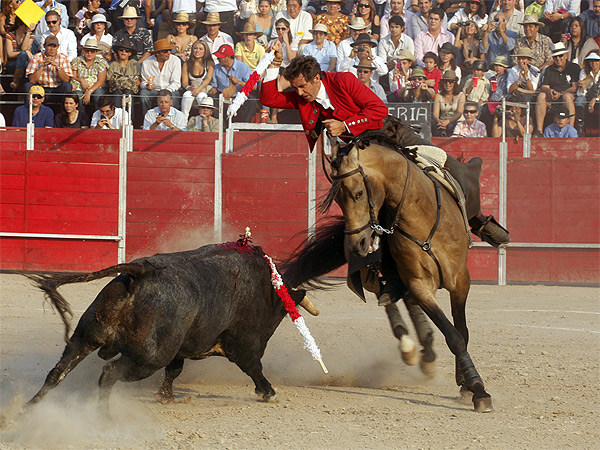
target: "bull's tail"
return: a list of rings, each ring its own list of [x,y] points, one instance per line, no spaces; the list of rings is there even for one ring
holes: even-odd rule
[[[146,272],[146,266],[140,262],[121,264],[106,268],[96,272],[76,274],[69,273],[63,274],[53,274],[31,273],[23,274],[28,278],[40,289],[44,292],[45,299],[50,302],[53,307],[59,314],[65,326],[65,341],[69,342],[69,335],[71,328],[70,321],[73,315],[70,305],[67,301],[57,290],[60,286],[67,284],[87,282],[110,276],[114,276],[120,273],[126,273],[134,277],[138,277],[142,275]]]
[[[345,222],[342,216],[322,219],[317,223],[316,232],[311,238],[304,241],[282,265],[284,280],[295,288],[303,284],[313,288],[326,288],[335,283],[328,283],[318,278],[344,265],[346,261],[344,250],[344,234]]]

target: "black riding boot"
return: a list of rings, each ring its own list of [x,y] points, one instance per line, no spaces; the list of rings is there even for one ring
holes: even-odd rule
[[[507,230],[498,223],[492,215],[486,217],[480,212],[478,215],[469,220],[469,224],[471,227],[471,232],[477,236],[482,240],[496,247],[510,242],[510,238],[508,230]]]

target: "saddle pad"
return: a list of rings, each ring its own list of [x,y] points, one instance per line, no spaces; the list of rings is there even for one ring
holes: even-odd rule
[[[418,145],[416,148],[417,158],[416,156],[417,165],[421,168],[434,166],[436,171],[430,171],[430,174],[444,186],[451,194],[454,198],[458,200],[453,188],[446,179],[441,169],[443,168],[446,162],[447,156],[446,151],[434,146]]]

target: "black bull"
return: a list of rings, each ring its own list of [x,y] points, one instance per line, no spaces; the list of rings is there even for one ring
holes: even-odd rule
[[[180,375],[185,359],[202,359],[214,355],[225,356],[254,380],[256,393],[265,401],[276,394],[263,374],[261,360],[268,341],[286,314],[284,306],[272,286],[270,271],[260,248],[232,243],[206,246],[190,251],[156,255],[88,274],[28,275],[45,293],[64,321],[67,344],[61,359],[49,373],[41,390],[29,401],[28,406],[37,403],[89,354],[99,348],[98,355],[106,360],[122,355],[105,365],[99,380],[100,408],[107,411],[110,392],[116,381],[140,381],[165,367],[165,377],[158,394],[165,400],[173,399],[172,385],[175,378]],[[68,339],[70,306],[56,289],[63,284],[85,282],[118,274],[102,290],[83,314],[72,336]],[[295,277],[295,285],[287,287],[297,305],[304,297],[306,291],[290,289],[305,282],[319,283],[314,279],[332,268],[312,266],[313,272],[303,277]]]

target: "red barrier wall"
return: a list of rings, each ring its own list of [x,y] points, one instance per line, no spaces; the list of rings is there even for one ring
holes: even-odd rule
[[[118,165],[118,143],[121,133],[101,130],[36,130],[36,151],[26,152],[24,130],[0,131],[0,232],[20,232],[117,235]],[[214,204],[214,134],[136,131],[134,135],[134,151],[128,154],[128,173],[127,260],[154,253],[187,249],[212,241]],[[509,143],[508,188],[508,227],[514,242],[565,243],[600,243],[600,150],[597,139],[557,140],[533,139],[530,159],[522,159],[522,143]],[[284,257],[301,239],[308,224],[307,195],[308,155],[304,136],[300,133],[237,132],[235,136],[236,153],[223,155],[223,240],[235,240],[247,225],[252,229],[254,241],[274,257]],[[15,270],[94,270],[116,263],[117,242],[23,238],[0,238],[0,268]],[[600,283],[599,251],[578,249],[532,249],[508,248],[507,253],[507,280],[512,281],[530,281]],[[484,212],[497,214],[498,192],[498,139],[457,139],[447,138],[434,141],[455,156],[467,159],[476,155],[483,157],[482,198]],[[497,280],[497,252],[491,248],[473,248],[468,261],[474,280]],[[317,196],[323,194],[330,187],[318,163]]]

